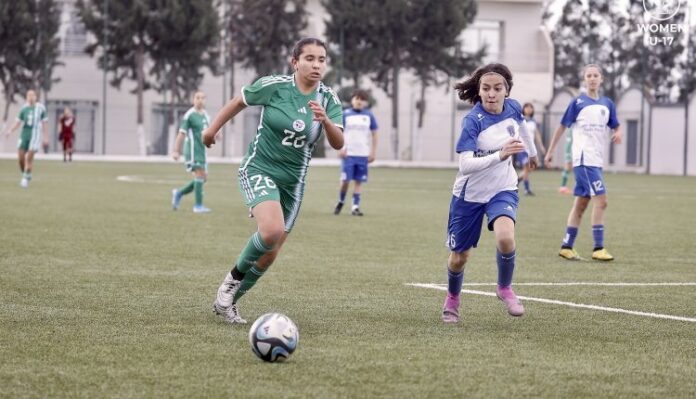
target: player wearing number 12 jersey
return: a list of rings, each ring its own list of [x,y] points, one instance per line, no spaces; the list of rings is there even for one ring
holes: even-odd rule
[[[246,323],[239,314],[236,304],[239,298],[253,286],[275,259],[297,218],[302,200],[308,167],[313,148],[324,132],[332,148],[339,149],[343,147],[342,121],[342,109],[340,101],[333,91],[321,82],[326,66],[326,45],[316,38],[306,38],[299,41],[293,49],[292,62],[294,74],[286,76],[272,76],[262,77],[251,85],[242,88],[241,96],[235,97],[221,110],[203,136],[203,142],[208,146],[214,143],[215,135],[222,125],[247,106],[261,106],[261,116],[256,135],[250,144],[239,169],[239,185],[246,204],[251,209],[257,223],[258,230],[253,234],[237,259],[236,264],[223,280],[213,305],[214,313],[224,315],[230,323]]]
[[[615,258],[604,248],[604,215],[607,204],[607,196],[602,171],[604,160],[604,142],[609,131],[613,132],[611,139],[614,143],[621,143],[622,135],[614,104],[609,98],[598,95],[603,78],[600,67],[594,64],[589,64],[583,68],[583,79],[588,92],[573,99],[566,111],[559,126],[553,136],[546,157],[546,163],[550,165],[555,147],[566,128],[572,128],[573,139],[572,146],[572,160],[576,183],[574,193],[576,198],[567,220],[567,226],[559,256],[569,260],[579,260],[580,257],[573,247],[580,223],[585,210],[592,200],[593,206],[591,219],[593,231],[594,245],[592,258],[601,261],[610,261]]]

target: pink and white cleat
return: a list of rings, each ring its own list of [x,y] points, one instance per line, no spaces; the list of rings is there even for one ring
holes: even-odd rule
[[[443,307],[442,315],[442,319],[444,323],[457,323],[460,318],[458,309],[460,304],[460,299],[459,295],[454,296],[448,293],[445,300]]]
[[[497,297],[504,303],[506,307],[509,314],[513,316],[522,316],[524,313],[524,308],[512,289],[508,286],[509,287],[502,287],[498,286],[496,290]]]
[[[560,186],[558,190],[560,194],[567,195],[571,194],[571,189],[565,186]]]

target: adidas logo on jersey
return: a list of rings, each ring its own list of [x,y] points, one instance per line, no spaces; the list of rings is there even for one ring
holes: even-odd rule
[[[576,100],[576,104],[580,104],[584,102],[583,101],[581,98],[579,98]]]
[[[478,119],[481,120],[485,117],[480,113],[478,114],[477,115]]]
[[[307,114],[306,108],[305,107],[301,107],[303,108],[298,109],[298,112],[302,114]]]

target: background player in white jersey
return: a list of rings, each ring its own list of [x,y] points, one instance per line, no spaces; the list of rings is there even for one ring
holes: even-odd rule
[[[203,186],[207,179],[207,166],[206,149],[202,141],[202,133],[210,124],[210,118],[205,109],[205,93],[198,91],[193,96],[193,106],[183,116],[172,154],[173,160],[179,160],[183,144],[186,170],[193,174],[194,179],[185,186],[172,191],[172,209],[177,210],[184,195],[195,192],[195,202],[193,208],[193,213],[207,213],[212,211],[203,205]]]
[[[14,125],[5,134],[9,135],[21,125],[22,128],[18,142],[18,156],[19,166],[22,173],[22,178],[20,182],[21,187],[27,188],[32,176],[34,154],[40,150],[41,145],[48,146],[48,132],[46,125],[48,120],[46,110],[42,103],[37,102],[37,96],[34,90],[28,90],[26,94],[26,104],[22,107]]]
[[[342,159],[341,184],[339,192],[339,199],[333,214],[339,215],[344,204],[350,181],[354,181],[353,201],[351,214],[355,216],[364,216],[360,209],[362,183],[367,183],[368,175],[368,164],[375,160],[377,141],[377,122],[373,114],[367,109],[369,98],[368,94],[365,90],[357,89],[353,92],[351,99],[351,107],[344,110],[343,115],[345,145],[339,152]]]
[[[541,138],[541,134],[534,118],[534,106],[530,103],[525,103],[523,106],[523,112],[525,128],[527,132],[533,135],[536,144],[541,151],[541,153],[545,153],[546,151]],[[535,195],[531,189],[529,178],[531,172],[531,168],[529,162],[529,155],[527,151],[524,151],[515,155],[515,161],[522,169],[522,173],[519,178],[523,183],[525,194],[529,196],[533,196]]]
[[[599,91],[603,78],[600,67],[594,64],[589,64],[583,68],[583,77],[587,92],[573,99],[566,110],[560,125],[554,133],[545,158],[547,165],[551,163],[555,148],[566,128],[572,128],[573,139],[572,146],[572,160],[576,183],[574,191],[575,201],[568,217],[566,232],[559,255],[567,260],[577,260],[581,259],[573,247],[582,217],[591,200],[593,204],[591,219],[594,239],[593,260],[610,261],[615,258],[604,248],[604,216],[607,205],[606,187],[603,179],[602,170],[604,162],[604,149],[607,132],[611,129],[612,133],[611,140],[615,143],[621,143],[622,135],[614,104],[608,97],[600,96]]]
[[[342,111],[340,101],[334,92],[321,81],[327,66],[327,52],[325,43],[315,38],[304,38],[297,42],[292,52],[293,75],[262,77],[252,84],[242,88],[241,95],[234,98],[220,111],[203,135],[203,142],[207,147],[215,143],[215,135],[224,124],[247,106],[262,105],[261,118],[255,139],[251,142],[239,169],[239,186],[247,207],[252,209],[257,228],[241,252],[232,270],[226,274],[213,305],[214,312],[224,316],[230,323],[245,323],[238,310],[237,301],[252,288],[274,261],[293,227],[298,216],[303,197],[306,178],[313,148],[324,132],[332,149],[341,149],[344,144],[342,130]]]
[[[461,134],[456,149],[459,154],[459,169],[454,185],[449,214],[447,244],[451,252],[448,261],[448,291],[443,307],[442,318],[445,323],[459,322],[460,293],[463,281],[464,267],[473,247],[477,246],[480,237],[484,213],[488,219],[487,228],[495,232],[498,275],[496,294],[504,303],[509,314],[515,316],[523,316],[524,308],[517,298],[511,287],[516,255],[515,230],[516,210],[518,206],[517,179],[511,156],[528,149],[530,167],[535,168],[537,164],[537,155],[532,135],[526,131],[523,121],[522,110],[518,102],[508,98],[512,84],[512,74],[505,65],[495,63],[478,68],[471,77],[455,86],[460,98],[475,105],[463,121]]]

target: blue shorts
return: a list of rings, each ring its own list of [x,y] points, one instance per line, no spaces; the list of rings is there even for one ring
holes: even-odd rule
[[[529,163],[529,157],[528,153],[523,151],[514,155],[514,161],[515,165],[519,168],[523,167]]]
[[[342,160],[342,166],[341,181],[347,181],[354,180],[363,183],[367,182],[368,178],[368,157],[349,156]]]
[[[603,179],[602,168],[598,167],[582,166],[577,166],[573,168],[576,182],[574,190],[574,195],[580,197],[589,197],[606,194],[606,188]]]
[[[515,221],[519,201],[519,197],[516,191],[500,191],[487,203],[466,202],[463,198],[453,196],[451,201],[448,224],[447,245],[449,249],[453,252],[461,253],[473,247],[476,247],[481,234],[483,218],[485,213],[488,219],[487,229],[492,231],[494,222],[498,217],[506,216]]]

